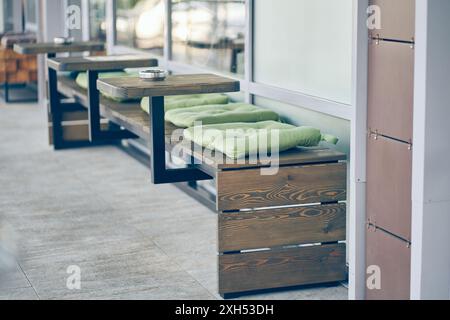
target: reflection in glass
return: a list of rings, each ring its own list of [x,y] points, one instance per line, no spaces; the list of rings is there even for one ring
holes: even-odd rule
[[[116,7],[116,30],[117,44],[136,48],[148,50],[158,55],[163,55],[164,39],[164,23],[165,11],[164,0],[117,0]]]
[[[25,23],[28,24],[37,24],[37,5],[36,0],[27,0],[24,2],[25,16]],[[12,7],[11,9],[11,16],[12,14]]]
[[[91,0],[89,1],[90,27],[90,39],[92,40],[105,42],[106,40],[106,0]]]
[[[182,0],[172,0],[172,51],[173,59],[186,63],[230,73],[235,73],[240,75],[244,75],[245,27],[245,0],[204,0],[200,1]]]

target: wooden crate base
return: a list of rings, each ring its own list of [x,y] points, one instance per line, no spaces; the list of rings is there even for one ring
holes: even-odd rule
[[[304,285],[337,282],[346,280],[347,276],[346,269],[346,248],[345,244],[329,244],[317,246],[304,247],[247,253],[229,254],[219,256],[219,293],[223,295],[237,293],[241,293],[266,289],[272,289]]]

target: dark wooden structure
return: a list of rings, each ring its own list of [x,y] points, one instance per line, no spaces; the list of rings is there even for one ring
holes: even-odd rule
[[[101,42],[87,41],[89,42],[74,42],[70,44],[65,45],[61,44],[56,44],[52,42],[42,43],[20,43],[14,45],[14,51],[20,54],[28,54],[39,55],[37,54],[53,55],[59,53],[89,52],[100,52],[105,50],[105,45]]]
[[[113,123],[109,123],[109,129],[102,125],[99,112],[99,106],[100,96],[96,86],[99,71],[105,71],[122,70],[126,68],[151,67],[157,65],[157,60],[144,56],[133,56],[125,55],[123,56],[93,57],[53,58],[47,60],[49,78],[48,82],[49,88],[49,103],[51,112],[52,132],[53,144],[55,149],[73,148],[78,146],[82,147],[92,143],[107,143],[124,139],[135,138],[136,136],[129,131],[123,130]],[[85,104],[88,110],[84,115],[88,125],[84,128],[87,135],[84,139],[79,140],[75,139],[65,139],[63,123],[64,121],[64,114],[76,111],[82,107],[78,104],[79,108],[75,111],[73,101],[67,102],[61,99],[60,93],[58,89],[58,79],[57,73],[62,71],[87,71],[89,84],[88,97],[89,103]]]
[[[347,179],[346,156],[339,152],[323,148],[307,149],[298,148],[280,154],[278,171],[273,175],[261,175],[261,170],[270,166],[266,159],[235,161],[221,154],[206,150],[182,139],[182,130],[164,121],[164,96],[199,93],[232,92],[239,90],[239,82],[214,75],[191,75],[169,76],[166,81],[151,82],[133,78],[117,78],[97,80],[97,71],[106,69],[128,67],[131,62],[116,60],[114,66],[109,65],[113,58],[102,61],[79,58],[60,58],[49,60],[52,109],[61,109],[61,102],[70,98],[71,102],[88,110],[90,142],[105,138],[98,134],[100,121],[105,121],[121,131],[115,134],[114,139],[140,139],[150,150],[149,162],[152,172],[152,178],[155,183],[172,183],[218,213],[218,267],[219,291],[222,296],[245,293],[258,290],[343,281],[347,279],[346,260],[346,197]],[[89,90],[82,89],[70,78],[56,75],[57,70],[74,70],[82,68],[89,71]],[[116,98],[127,99],[150,96],[150,116],[142,110],[139,102],[117,102],[99,95],[98,89]],[[165,163],[168,152],[172,156],[183,159],[186,164],[185,168],[175,168]],[[214,180],[217,192],[206,192],[199,187],[199,180]],[[55,141],[65,138],[62,130],[53,130]],[[57,112],[53,123],[58,123],[64,115]],[[61,110],[71,107],[65,104]]]
[[[97,82],[98,89],[120,98],[128,98],[150,96],[150,117],[143,113],[138,106],[120,106],[103,101],[101,109],[102,115],[117,123],[149,142],[153,159],[163,152],[177,148],[177,156],[184,158],[191,168],[204,173],[199,177],[215,179],[216,193],[213,199],[218,216],[218,256],[219,293],[224,296],[229,294],[302,285],[342,281],[346,279],[346,247],[344,242],[346,237],[346,191],[347,185],[345,155],[328,149],[296,149],[280,154],[279,169],[275,175],[261,175],[261,170],[269,165],[262,158],[254,163],[249,161],[235,161],[224,156],[180,140],[178,136],[171,133],[178,129],[169,124],[164,125],[162,96],[196,93],[227,92],[240,90],[237,82],[212,75],[184,75],[170,77],[164,82],[150,82],[138,79],[104,79]],[[163,168],[152,159],[152,178],[158,183],[166,183]],[[190,182],[193,177],[178,169],[173,171],[174,175],[169,177],[169,182]],[[165,147],[158,143],[156,148],[154,138],[165,136]]]
[[[18,43],[14,44],[14,50],[17,54],[36,55],[45,55],[49,58],[53,58],[60,53],[75,53],[86,52],[97,53],[102,52],[106,49],[104,43],[98,42],[75,42],[69,45],[59,45],[52,42],[44,42],[42,43]],[[66,110],[62,117],[62,133],[64,141],[83,141],[79,146],[86,146],[90,145],[88,138],[88,132],[87,113],[85,109],[74,104],[72,104],[71,110]],[[48,112],[49,142],[53,146],[53,125],[50,107],[49,104],[47,108]],[[46,96],[49,96],[48,91]]]

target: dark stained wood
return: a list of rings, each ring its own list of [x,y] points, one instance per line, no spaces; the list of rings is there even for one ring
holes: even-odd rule
[[[346,237],[346,204],[333,204],[328,205],[261,210],[257,211],[233,213],[226,213],[219,214],[219,252],[239,251],[253,249],[281,247],[281,246],[318,243],[343,241]]]
[[[381,10],[381,30],[376,30],[370,31],[374,35],[379,34],[380,37],[394,40],[409,41],[415,37],[415,0],[370,0],[370,4],[379,6]]]
[[[104,117],[134,133],[144,140],[149,142],[150,134],[150,124],[149,115],[142,110],[139,102],[118,102],[101,96],[100,101],[100,112],[102,117]],[[75,81],[67,77],[62,76],[58,78],[58,90],[66,96],[73,97],[83,106],[87,109],[88,103],[87,90],[84,89],[78,86]],[[168,137],[170,137],[173,131],[179,129],[168,123],[166,123],[166,129]]]
[[[104,51],[105,47],[104,43],[98,42],[89,42],[75,42],[69,45],[59,45],[51,42],[47,43],[22,43],[14,45],[14,51],[21,54],[40,54],[57,53],[80,52],[86,52],[88,51],[93,52]]]
[[[297,208],[269,209],[249,212],[229,213],[221,213],[219,217],[219,251],[236,251],[266,247],[274,247],[269,251],[219,255],[219,285],[221,294],[234,293],[256,290],[341,281],[346,279],[346,263],[345,244],[329,244],[288,248],[280,249],[288,245],[337,242],[345,239],[345,204],[328,204]],[[346,199],[346,164],[337,162],[345,159],[345,155],[334,151],[322,149],[298,149],[280,154],[280,172],[274,176],[261,176],[258,167],[266,166],[266,163],[221,165],[213,162],[200,168],[212,172],[217,176],[219,210],[235,210],[245,208],[254,208],[339,201]],[[120,103],[101,97],[100,108],[102,117],[122,126],[148,141],[150,134],[150,116],[141,110],[139,102]],[[61,77],[59,81],[59,91],[66,96],[72,97],[83,106],[88,106],[87,92],[76,85],[72,79]],[[166,149],[170,149],[176,142],[170,141],[169,136],[178,128],[166,123]],[[187,154],[197,156],[190,143],[182,145]]]
[[[267,176],[261,175],[261,169],[255,169],[217,172],[217,203],[219,211],[226,211],[244,209],[262,208],[266,207],[320,203],[326,203],[346,200],[347,177],[347,168],[346,163],[329,163],[331,164],[281,167],[276,175]]]
[[[345,244],[331,244],[327,245],[308,247],[302,247],[298,248],[239,254],[229,254],[219,256],[219,290],[220,294],[244,292],[265,289],[279,288],[302,285],[334,282],[346,280],[346,255]]]
[[[371,300],[410,300],[410,283],[411,261],[411,250],[407,242],[405,242],[379,229],[369,228],[366,234],[366,267],[379,266],[381,273],[381,290],[369,290],[366,286],[366,299]]]
[[[367,206],[366,213],[370,222],[401,237],[406,240],[411,240],[412,202],[411,190],[412,186],[412,153],[407,144],[379,136],[376,141],[373,135],[368,138],[367,159]]]
[[[158,60],[147,56],[131,55],[117,55],[115,56],[106,56],[84,57],[76,57],[56,58],[48,59],[48,66],[57,71],[78,71],[95,70],[99,71],[106,70],[116,70],[129,68],[153,67],[158,65]]]
[[[197,146],[196,148],[187,146],[186,151],[190,153],[195,159],[200,159],[205,163],[217,170],[233,170],[257,167],[270,167],[273,163],[273,159],[269,158],[259,157],[256,162],[248,159],[244,161],[232,159],[221,153],[209,150],[205,150]],[[338,151],[326,148],[306,148],[299,147],[283,152],[279,155],[279,163],[281,166],[292,165],[298,165],[324,163],[334,162],[346,160],[346,155]]]
[[[368,126],[373,131],[378,130],[381,134],[405,141],[412,141],[413,125],[414,85],[414,59],[415,51],[407,44],[381,41],[378,45],[373,41],[369,46],[369,66],[368,89]]]
[[[77,122],[76,123],[72,122],[67,122],[63,124],[63,137],[65,141],[89,141],[89,125],[87,119],[84,124]],[[50,145],[53,145],[53,136],[52,125],[53,124],[49,123],[49,139]],[[108,126],[107,124],[102,124],[102,129],[106,130]]]
[[[163,81],[153,81],[143,80],[137,77],[131,78],[113,78],[98,80],[98,88],[109,95],[114,97],[127,99],[132,98],[138,98],[150,96],[165,96],[190,94],[211,93],[239,92],[240,88],[240,82],[235,80],[211,74],[193,74],[191,75],[175,75],[169,76]]]

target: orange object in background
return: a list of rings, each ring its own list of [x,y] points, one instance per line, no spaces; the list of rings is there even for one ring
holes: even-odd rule
[[[36,81],[37,79],[37,57],[33,55],[25,55],[19,54],[13,51],[13,47],[15,43],[30,42],[35,42],[36,40],[35,36],[31,34],[26,33],[24,34],[7,34],[3,36],[1,40],[0,57],[0,83],[17,84],[23,84]]]

